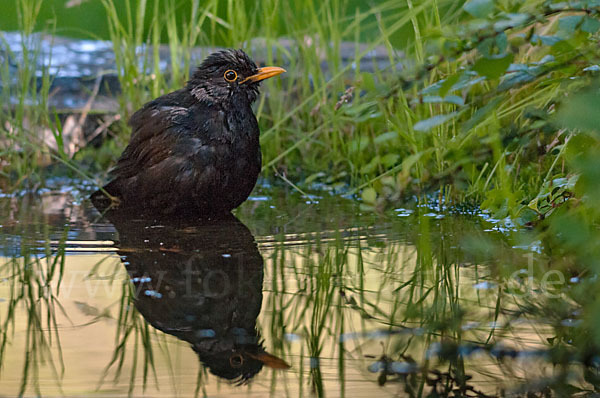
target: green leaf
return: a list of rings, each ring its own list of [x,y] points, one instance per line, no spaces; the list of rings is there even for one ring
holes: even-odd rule
[[[498,91],[504,91],[519,85],[527,83],[534,81],[537,76],[539,69],[535,67],[529,67],[525,65],[517,65],[514,69],[514,71],[511,67],[511,73],[507,75],[503,78],[501,82],[498,86]]]
[[[372,188],[368,187],[370,188],[365,188],[362,193],[362,198],[364,202],[370,204],[374,204],[376,200],[377,196],[377,195],[376,191]]]
[[[399,159],[399,155],[395,154],[387,154],[382,157],[381,158],[381,163],[385,165],[386,167],[390,168],[396,165]]]
[[[364,72],[360,74],[361,84],[361,88],[362,88],[367,91],[375,91],[376,87],[374,78],[373,73],[370,73]]]
[[[445,97],[446,95],[449,91],[454,85],[454,84],[458,82],[462,73],[457,73],[455,74],[450,76],[444,80],[440,87],[438,92],[440,96],[441,97]]]
[[[463,106],[464,102],[463,98],[456,95],[448,95],[443,97],[439,96],[428,96],[422,97],[422,102],[425,103],[451,103],[459,106]]]
[[[589,17],[591,16],[586,16],[581,26],[581,30],[588,33],[592,34],[597,32],[600,28],[600,22],[597,18]]]
[[[498,104],[504,99],[503,96],[499,95],[492,100],[487,104],[481,108],[479,108],[467,122],[463,124],[462,129],[465,132],[470,130],[482,121],[491,111],[495,109]]]
[[[557,36],[542,36],[535,34],[531,36],[531,40],[532,44],[540,44],[549,46],[553,46],[555,44],[559,42],[564,39]]]
[[[571,15],[569,16],[565,16],[560,19],[558,25],[559,25],[559,29],[567,33],[573,33],[582,22],[584,16],[578,15]]]
[[[449,90],[449,92],[460,90],[474,86],[485,80],[485,77],[478,76],[476,72],[468,70],[460,74],[459,75],[458,81],[452,84]],[[445,80],[441,80],[421,90],[420,93],[422,95],[427,95],[439,93],[440,88],[445,82]]]
[[[373,139],[375,144],[382,144],[392,140],[394,140],[398,138],[398,133],[395,131],[390,131],[379,135]]]
[[[498,32],[517,27],[521,26],[528,22],[533,17],[529,14],[521,13],[510,13],[502,16],[507,19],[505,19],[498,21],[494,24],[494,29]]]
[[[354,154],[352,153],[362,152],[369,144],[368,139],[367,139],[363,137],[359,137],[352,140],[349,144],[349,153]]]
[[[370,162],[360,168],[360,172],[363,174],[369,174],[376,170],[377,167],[380,163],[380,156],[376,156],[372,158]]]
[[[493,0],[470,0],[463,5],[463,9],[467,12],[473,16],[477,18],[485,18],[494,11],[495,6]]]
[[[528,203],[527,207],[539,213],[538,205],[539,197],[536,197]]]
[[[503,54],[507,53],[508,45],[508,39],[507,35],[503,31],[493,37],[488,38],[484,40],[478,45],[477,44],[477,49],[482,56],[490,58],[502,56]]]
[[[312,174],[309,176],[304,180],[304,184],[308,185],[312,183],[313,181],[317,181],[316,180],[327,176],[326,173],[322,172],[318,172],[313,174]]]
[[[600,102],[600,93],[596,90],[590,90],[570,97],[563,107],[560,108],[557,114],[557,118],[561,124],[566,127],[588,131],[600,132],[600,114],[598,111],[598,105]]]
[[[430,130],[435,127],[440,125],[456,117],[460,112],[453,112],[448,114],[442,115],[437,115],[427,119],[418,121],[413,127],[415,131],[425,132]]]
[[[514,59],[514,55],[511,53],[500,57],[486,58],[480,58],[474,65],[472,69],[476,71],[477,73],[490,79],[496,79],[503,75],[510,65]]]

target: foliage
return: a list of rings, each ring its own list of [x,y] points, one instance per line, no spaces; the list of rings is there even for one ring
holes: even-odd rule
[[[472,198],[499,217],[513,216],[525,224],[544,215],[536,206],[544,198],[555,206],[556,183],[575,182],[575,171],[564,162],[567,143],[573,132],[554,120],[554,113],[574,90],[590,84],[595,74],[597,58],[598,5],[591,2],[562,3],[543,1],[531,2],[489,1],[468,1],[463,8],[467,15],[458,23],[428,28],[423,35],[428,38],[423,44],[426,62],[406,71],[386,96],[377,101],[382,112],[381,123],[387,122],[398,135],[390,139],[388,147],[378,152],[379,156],[389,153],[400,154],[398,171],[381,174],[370,182],[377,195],[367,190],[373,205],[380,206],[398,191],[409,189],[426,192],[439,189],[451,199],[459,202]],[[568,195],[563,188],[559,188],[561,194]]]
[[[533,225],[567,200],[579,171],[567,160],[568,142],[575,134],[571,127],[586,127],[583,107],[571,107],[571,118],[560,123],[554,116],[572,93],[591,84],[597,72],[597,40],[599,4],[594,1],[561,2],[553,1],[470,0],[461,5],[447,0],[425,0],[420,3],[383,1],[368,9],[346,0],[295,3],[277,2],[236,7],[231,3],[191,1],[189,13],[179,14],[179,4],[173,0],[128,2],[123,9],[111,0],[103,0],[108,32],[114,48],[121,87],[121,119],[112,130],[118,139],[96,153],[105,169],[109,152],[115,160],[128,137],[127,116],[148,99],[180,86],[187,79],[191,64],[189,48],[216,42],[252,50],[255,37],[264,41],[268,63],[284,63],[290,72],[285,80],[268,82],[256,111],[263,131],[264,175],[292,181],[301,189],[320,188],[361,192],[365,206],[380,210],[411,195],[434,193],[447,204],[471,202],[480,204],[498,217],[512,216],[522,225]],[[33,179],[43,184],[43,155],[68,165],[68,169],[90,174],[99,168],[81,155],[72,160],[62,152],[61,126],[45,107],[50,81],[46,75],[41,91],[33,89],[35,63],[24,63],[22,73],[28,73],[14,92],[2,89],[6,99],[21,98],[17,107],[1,116],[17,129],[3,130],[5,155],[3,173],[13,188]],[[26,133],[26,123],[40,124],[52,132],[57,150],[37,141],[34,148],[25,147],[37,130]],[[19,0],[24,38],[32,32],[38,11],[31,0]],[[166,39],[172,58],[166,76],[158,58],[158,45]],[[369,58],[378,45],[388,49],[389,66],[382,69]],[[341,42],[355,42],[354,62],[343,64]],[[279,40],[284,33],[293,44],[284,48]],[[407,37],[406,44],[399,52],[399,33]],[[30,98],[39,98],[37,107],[25,107]],[[7,81],[9,65],[5,63],[3,81]],[[39,116],[25,117],[23,112],[37,112]],[[86,148],[85,157],[94,153]]]

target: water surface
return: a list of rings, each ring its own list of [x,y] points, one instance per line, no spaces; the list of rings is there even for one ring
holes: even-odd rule
[[[551,260],[527,231],[516,232],[510,223],[473,210],[413,201],[382,215],[361,207],[357,201],[324,193],[308,198],[284,189],[264,186],[229,219],[214,221],[133,219],[123,215],[102,215],[76,190],[49,191],[37,196],[1,197],[0,322],[0,395],[55,396],[166,396],[255,397],[343,396],[354,397],[437,396],[565,395],[595,390],[598,359],[592,346],[582,349],[581,328],[582,307],[572,300],[569,292],[579,287],[580,276],[551,270]]]

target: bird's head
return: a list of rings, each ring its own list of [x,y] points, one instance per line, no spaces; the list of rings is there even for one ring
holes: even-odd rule
[[[250,103],[256,100],[258,93],[258,87],[261,81],[285,72],[284,68],[276,67],[265,67],[259,68],[245,52],[241,50],[228,49],[210,54],[197,69],[187,84],[190,91],[198,100],[214,103],[224,102],[237,95],[242,99],[247,99]]]

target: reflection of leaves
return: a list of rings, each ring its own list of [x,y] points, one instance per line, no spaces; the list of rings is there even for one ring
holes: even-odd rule
[[[112,317],[107,309],[101,310],[95,307],[83,302],[75,301],[75,304],[82,313],[87,316],[94,317],[94,319],[86,324],[94,323],[104,318],[112,319]]]
[[[91,316],[97,316],[101,313],[100,312],[97,308],[86,303],[78,301],[75,301],[75,303],[78,308],[84,315]]]
[[[581,29],[583,31],[592,34],[597,32],[600,28],[600,21],[598,21],[598,19],[587,16],[586,16],[582,24]]]
[[[532,44],[539,44],[543,45],[552,46],[557,43],[563,39],[557,36],[547,36],[534,34],[533,36],[532,34],[531,40]]]

